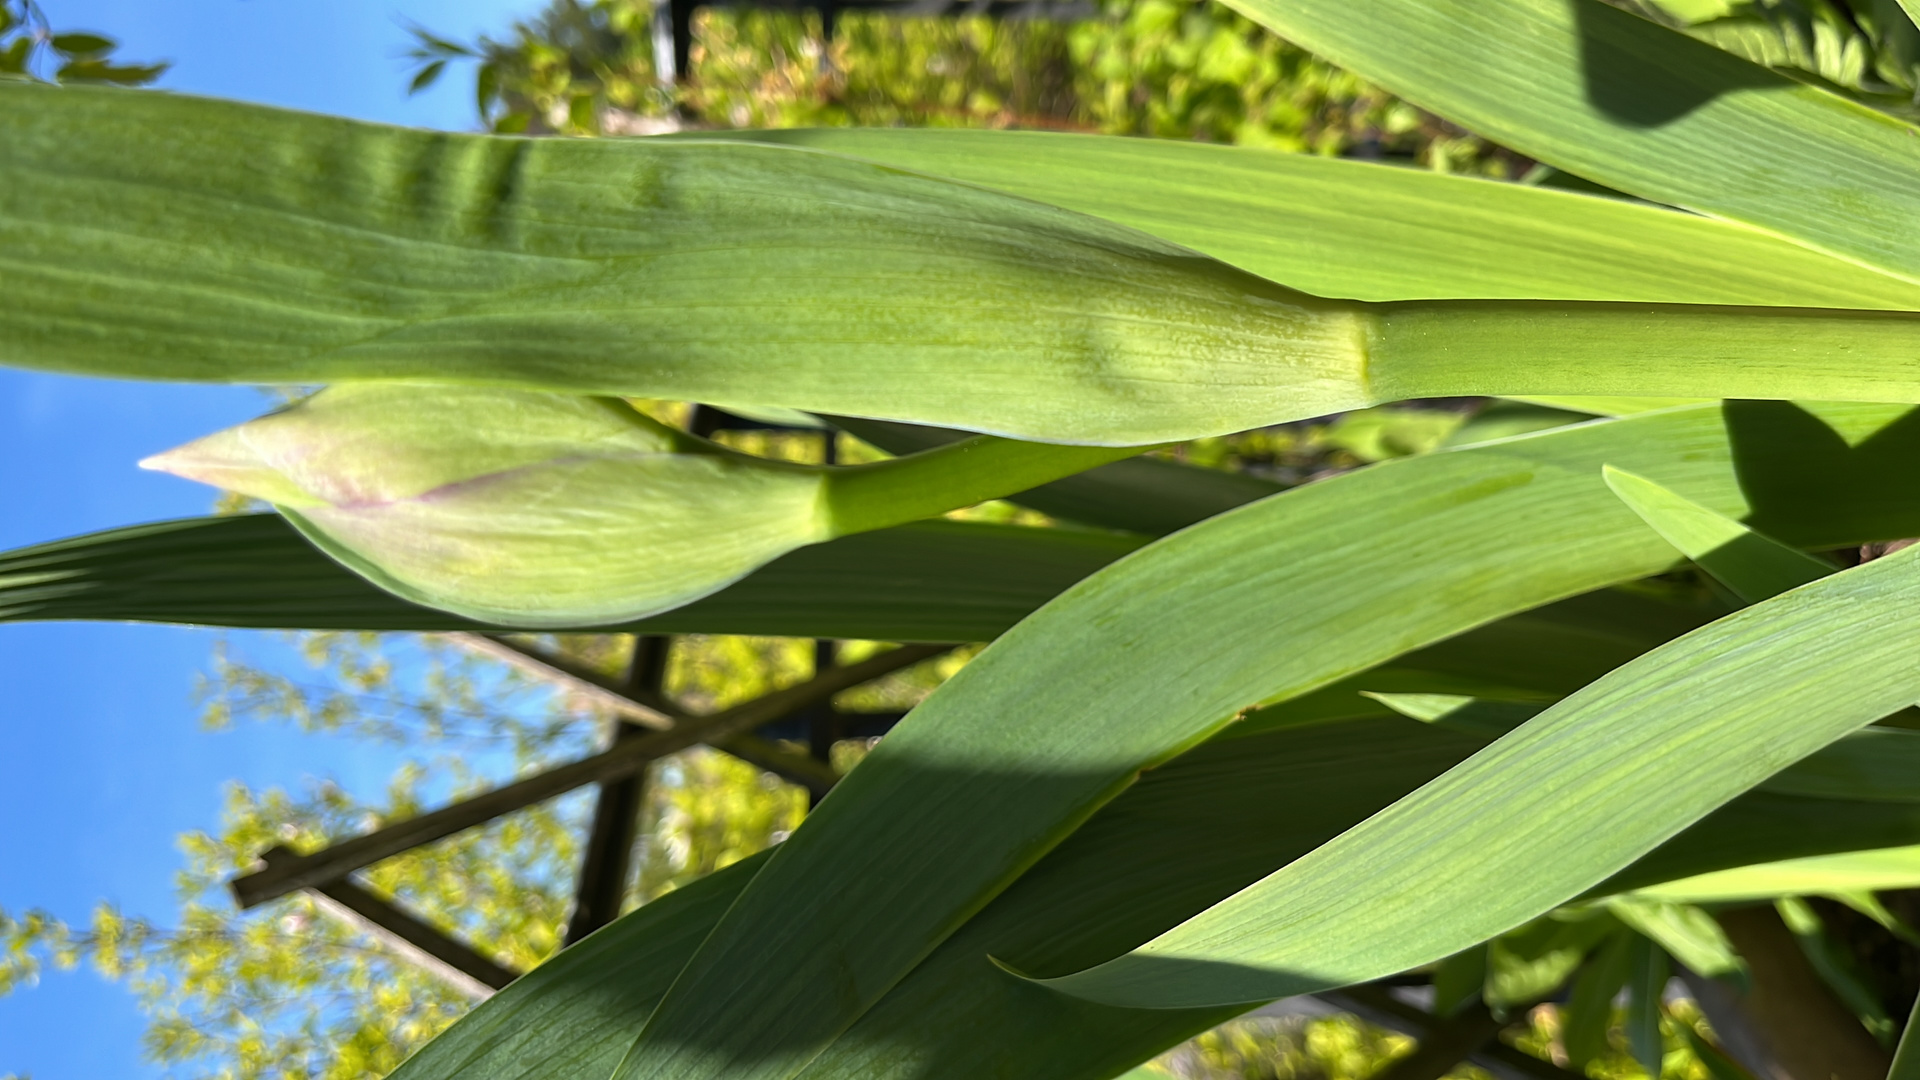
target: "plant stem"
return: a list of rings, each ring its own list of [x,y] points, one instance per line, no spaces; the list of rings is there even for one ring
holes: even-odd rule
[[[1369,349],[1369,395],[1375,402],[1434,396],[1567,394],[1920,402],[1920,313],[1882,311],[1608,303],[1447,301],[1373,304]]]
[[[1031,443],[990,436],[979,436],[930,450],[877,463],[828,470],[825,498],[832,532],[836,535],[867,531],[931,517],[993,498],[1014,494],[1103,464],[1138,454],[1151,447],[1100,447]]]

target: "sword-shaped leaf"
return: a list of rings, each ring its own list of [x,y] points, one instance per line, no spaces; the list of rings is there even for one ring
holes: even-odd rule
[[[939,642],[989,640],[1079,579],[1141,546],[1136,536],[938,520],[852,536],[789,553],[713,596],[659,616],[610,629],[638,633],[717,633]],[[38,620],[121,620],[261,628],[448,631],[527,628],[486,625],[409,603],[371,585],[319,552],[276,514],[169,521],[106,531],[0,554],[0,622]]]
[[[1270,732],[1209,743],[1145,775],[946,942],[802,1074],[812,1080],[899,1075],[992,1075],[1052,1080],[1104,1076],[1216,1022],[1234,1010],[1125,1010],[1093,1005],[1033,987],[990,966],[986,955],[1012,956],[1033,964],[1072,965],[1078,958],[1109,956],[1256,879],[1270,866],[1297,858],[1483,746],[1486,741],[1389,718]],[[693,948],[739,891],[739,871],[730,869],[716,878],[697,915],[678,906],[692,898],[679,894],[656,912],[643,909],[522,979],[403,1068],[402,1080],[434,1080],[447,1076],[556,1079],[598,1071],[606,1054],[617,1058]],[[1787,802],[1802,832],[1829,851],[1860,843],[1853,807],[1753,793],[1736,800],[1730,810]],[[1667,861],[1669,874],[1707,865],[1744,818],[1730,825],[1710,818],[1682,835],[1690,857]],[[1920,813],[1898,806],[1882,817],[1904,837],[1920,838]],[[1804,839],[1787,839],[1777,851],[1793,851]],[[563,1002],[578,1010],[559,1019]],[[671,926],[652,922],[671,913]]]
[[[1261,701],[1289,699],[1512,612],[1669,566],[1674,550],[1610,492],[1599,469],[1613,462],[1795,544],[1847,543],[1837,529],[1896,534],[1912,526],[1920,501],[1891,494],[1913,489],[1914,424],[1897,408],[1821,405],[1824,422],[1798,406],[1733,402],[1600,422],[1387,463],[1279,494],[1170,536],[1077,585],[1001,638],[897,728],[779,849],[692,961],[629,1057],[622,1076],[787,1076],[821,1051],[956,929],[1144,769],[1166,761]]]
[[[1125,956],[1046,984],[1067,993],[1113,1004],[1168,1007],[1251,1002],[1371,979],[1440,958],[1579,895],[1722,804],[1850,731],[1913,702],[1917,694],[1911,658],[1920,643],[1920,557],[1900,554],[1863,565],[1742,610],[1636,660],[1555,706],[1460,766],[1317,851]]]
[[[1826,895],[1920,887],[1920,845],[1853,851],[1752,864],[1664,882],[1636,890],[1631,895],[1677,903],[1717,903],[1800,895]]]
[[[179,96],[14,84],[0,87],[0,249],[0,362],[96,375],[289,383],[403,379],[771,406],[938,424],[1050,442],[1135,445],[1217,434],[1409,397],[1484,394],[1678,395],[1920,402],[1920,315],[1904,312],[1513,300],[1368,303],[1305,294],[1114,222],[956,182],[812,150],[723,141],[539,140],[432,134]],[[1371,246],[1369,258],[1411,261],[1414,250]]]
[[[1911,180],[1920,167],[1920,142],[1907,124],[1597,0],[1231,0],[1229,5],[1305,48],[1505,146],[1626,193],[1760,228],[1806,246],[1913,280],[1920,279],[1920,193]]]
[[[1838,568],[1824,560],[1781,543],[1719,513],[1684,498],[1658,484],[1637,475],[1607,466],[1602,469],[1608,486],[1665,539],[1746,602],[1753,603],[1833,573]]]
[[[1810,306],[1913,308],[1920,293],[1912,284],[1828,257],[1742,226],[1651,206],[1534,187],[1308,155],[1189,142],[1031,132],[838,128],[712,133],[722,138],[817,148],[963,180],[1129,225],[1306,292],[1365,300],[1509,298]]]

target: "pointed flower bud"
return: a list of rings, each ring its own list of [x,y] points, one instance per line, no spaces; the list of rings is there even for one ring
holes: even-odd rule
[[[618,400],[501,389],[381,383],[336,386],[282,411],[148,459],[141,464],[272,502],[318,547],[367,579],[407,599],[494,624],[533,628],[617,623],[670,609],[717,590],[788,550],[828,538],[824,470],[745,456],[661,425]]]
[[[654,615],[711,594],[791,549],[845,534],[904,523],[1028,488],[1137,452],[1139,448],[1055,446],[980,436],[904,458],[847,468],[793,464],[745,455],[657,423],[619,400],[509,389],[383,382],[333,386],[287,409],[148,459],[141,464],[253,496],[273,504],[320,549],[375,584],[409,600],[496,625],[534,629],[606,625]]]

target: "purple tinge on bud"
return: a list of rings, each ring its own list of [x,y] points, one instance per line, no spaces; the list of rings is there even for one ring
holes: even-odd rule
[[[278,508],[318,546],[371,582],[408,599],[491,623],[528,628],[605,625],[668,610],[721,588],[787,550],[827,538],[820,472],[725,451],[658,424],[616,400],[483,388],[389,384],[332,387],[292,407],[149,459],[142,464],[266,500]]]

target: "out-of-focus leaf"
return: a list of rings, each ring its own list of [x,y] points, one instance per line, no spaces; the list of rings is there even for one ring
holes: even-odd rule
[[[408,88],[409,95],[416,94],[432,85],[444,71],[448,62],[444,59],[433,61],[422,67],[410,82]]]
[[[1461,695],[1364,692],[1365,696],[1375,699],[1401,715],[1493,740],[1499,738],[1545,709],[1546,703],[1500,701]]]
[[[1624,416],[1661,409],[1704,404],[1704,399],[1692,398],[1572,396],[1560,395],[1520,395],[1513,399],[1548,407],[1564,409],[1597,416]]]
[[[1796,764],[1793,769],[1767,780],[1766,789],[1780,793],[1808,797],[1892,802],[1920,800],[1920,789],[1916,789],[1915,778],[1920,775],[1920,732],[1874,727],[1853,734],[1818,751]]]
[[[1877,994],[1863,979],[1855,961],[1828,936],[1823,920],[1803,898],[1787,897],[1775,901],[1777,911],[1821,979],[1883,1044],[1891,1046],[1894,1033],[1893,1024]]]
[[[1892,913],[1873,892],[1866,890],[1847,890],[1829,894],[1835,899],[1878,923],[1900,940],[1910,944],[1920,945],[1920,932]]]
[[[100,58],[80,58],[62,65],[55,73],[56,81],[77,83],[98,82],[127,86],[139,86],[152,82],[167,70],[168,64],[142,65],[117,65]]]
[[[112,51],[116,44],[113,40],[99,35],[83,33],[61,33],[52,35],[48,40],[48,44],[56,51],[75,57],[87,57]]]
[[[1469,1003],[1480,998],[1482,988],[1488,977],[1488,948],[1483,945],[1477,945],[1438,962],[1434,971],[1432,1012],[1437,1016],[1452,1016]]]
[[[1612,1022],[1614,1000],[1632,974],[1633,934],[1622,931],[1612,935],[1594,952],[1576,978],[1567,1004],[1562,1013],[1562,1043],[1569,1059],[1576,1068],[1582,1068],[1608,1050],[1607,1038]]]
[[[0,53],[0,73],[12,75],[22,75],[26,73],[26,64],[32,50],[33,42],[31,38],[24,36],[17,38]]]
[[[476,74],[475,101],[477,114],[483,118],[491,114],[497,92],[499,77],[499,71],[493,62],[488,61],[481,64]]]
[[[1710,1080],[1755,1080],[1752,1074],[1723,1051],[1693,1029],[1692,1025],[1683,1023],[1673,1025],[1684,1041],[1705,1068]]]
[[[1663,1075],[1664,1045],[1661,1030],[1662,1000],[1670,972],[1667,956],[1659,946],[1644,936],[1632,938],[1629,983],[1629,998],[1624,1025],[1630,1052],[1651,1078]]]
[[[1233,0],[1229,5],[1305,48],[1504,146],[1630,194],[1763,229],[1798,243],[1913,280],[1920,277],[1920,194],[1909,179],[1920,166],[1920,142],[1903,123],[1597,0]]]
[[[1913,1080],[1920,1075],[1920,1001],[1917,1001],[1899,1041],[1888,1076],[1890,1080]]]
[[[1612,899],[1606,906],[1616,918],[1652,940],[1683,965],[1699,974],[1717,978],[1745,979],[1746,966],[1717,922],[1705,911],[1692,905],[1630,896]]]
[[[1528,1005],[1547,997],[1560,988],[1596,946],[1620,928],[1605,908],[1594,908],[1576,912],[1556,913],[1494,938],[1487,946],[1488,970],[1484,996],[1490,1005],[1509,1007]]]
[[[1593,417],[1589,414],[1517,401],[1496,401],[1448,435],[1442,445],[1449,447],[1467,445],[1525,434],[1585,421]]]

